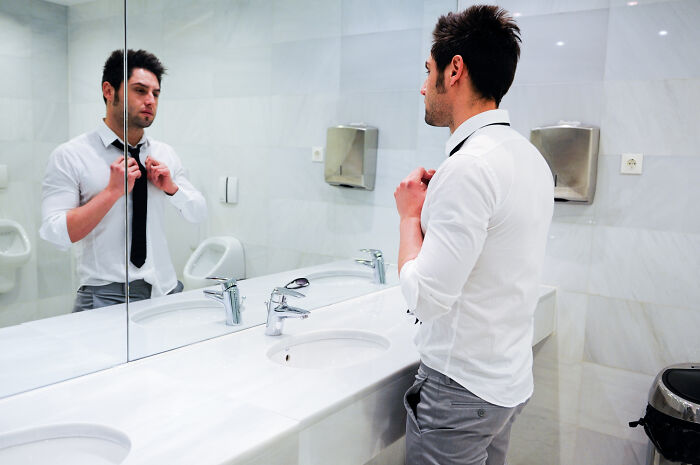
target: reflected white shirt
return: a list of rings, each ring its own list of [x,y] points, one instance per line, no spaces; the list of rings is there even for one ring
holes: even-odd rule
[[[123,153],[111,144],[118,136],[102,121],[95,131],[77,137],[57,147],[50,156],[42,186],[42,223],[39,233],[41,238],[48,241],[65,250],[72,245],[67,230],[66,215],[68,211],[85,204],[107,186],[110,174],[110,165]],[[152,297],[160,296],[173,290],[177,284],[176,274],[170,258],[165,235],[164,214],[166,203],[172,204],[186,220],[195,223],[203,221],[208,214],[205,199],[186,178],[183,167],[174,150],[168,145],[151,139],[143,135],[139,158],[143,164],[148,156],[166,164],[178,189],[174,195],[169,196],[149,182],[146,231],[147,257],[142,267],[138,268],[129,262],[129,281],[143,279],[152,285]],[[125,281],[124,262],[125,200],[131,213],[132,193],[118,200],[94,229],[78,243],[78,260],[77,269],[80,285],[99,285]],[[131,233],[129,229],[127,237],[130,251]]]
[[[459,126],[446,144],[447,154],[469,135],[470,137],[457,152],[442,163],[429,183],[421,216],[424,241],[418,257],[404,264],[400,277],[401,287],[409,307],[422,323],[415,340],[422,362],[453,379],[484,400],[505,407],[513,407],[527,400],[533,392],[532,361],[533,314],[538,301],[538,290],[547,236],[553,209],[553,182],[551,172],[545,160],[531,143],[510,127],[501,125],[483,126],[510,121],[506,110],[491,110],[474,116]]]

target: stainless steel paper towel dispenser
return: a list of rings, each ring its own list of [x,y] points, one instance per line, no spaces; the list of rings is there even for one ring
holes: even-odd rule
[[[555,186],[554,191],[555,201],[569,201],[586,204],[592,203],[594,197],[597,177],[597,165],[599,142],[599,128],[575,123],[561,123],[557,125],[535,128],[531,130],[530,137],[531,142],[537,147],[548,163],[553,174]]]
[[[364,125],[349,124],[328,128],[327,135],[325,165],[325,180],[328,184],[349,187],[362,188],[373,191],[375,183],[378,132],[377,128]]]

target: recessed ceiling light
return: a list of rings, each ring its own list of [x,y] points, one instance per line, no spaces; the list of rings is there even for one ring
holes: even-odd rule
[[[565,44],[566,43],[562,41],[559,41],[555,43],[557,44],[555,45],[560,46],[564,46]]]
[[[638,2],[636,1],[628,1],[627,4],[629,6],[634,6],[638,5]]]
[[[657,33],[661,36],[666,36],[668,33],[668,31],[664,30],[662,30]]]
[[[512,15],[515,17],[520,17],[522,14],[518,12],[516,12]]]

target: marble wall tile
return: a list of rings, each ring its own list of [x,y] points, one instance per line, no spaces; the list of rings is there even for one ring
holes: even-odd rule
[[[24,57],[4,56],[0,55],[0,62],[3,72],[3,84],[0,90],[0,98],[5,99],[17,99],[21,98],[30,99],[32,90],[31,81],[27,76],[31,76],[32,64],[32,59],[29,57]]]
[[[45,102],[57,102],[68,103],[68,82],[69,76],[67,62],[67,42],[64,38],[63,45],[64,49],[53,52],[52,51],[40,52],[35,53],[31,65],[31,79],[27,80],[27,76],[23,77],[31,84],[31,95],[33,99]]]
[[[264,147],[270,145],[270,133],[268,125],[271,117],[271,102],[269,97],[243,97],[239,98],[224,98],[212,100],[211,112],[206,121],[205,127],[211,143],[226,146],[249,147]]]
[[[21,10],[13,9],[9,8],[5,11],[0,12],[0,57],[27,58],[31,56],[32,49],[31,30],[32,18],[26,14],[22,14]]]
[[[163,60],[163,53],[171,50],[167,44],[164,24],[165,20],[162,14],[137,14],[129,8],[127,16],[128,27],[127,36],[127,48],[136,50],[143,49],[155,54],[159,59]],[[163,65],[168,69],[168,62]]]
[[[697,340],[696,329],[700,323],[700,311],[611,299],[591,295],[586,323],[586,360],[596,363],[655,376],[663,367],[676,363],[685,363],[700,359],[700,344]]]
[[[578,428],[576,436],[576,447],[574,457],[576,461],[568,462],[576,465],[605,464],[636,465],[644,465],[646,462],[646,445],[640,442],[624,440],[614,436],[603,434],[584,428]]]
[[[69,27],[73,27],[75,23],[87,21],[102,20],[124,15],[123,3],[117,2],[110,0],[94,0],[94,1],[72,5],[68,9],[68,19]]]
[[[217,57],[199,52],[185,52],[173,47],[166,47],[162,53],[155,53],[167,69],[167,73],[163,77],[161,83],[162,99],[186,99],[197,102],[219,96],[214,86],[214,80],[215,74],[211,71],[203,71],[216,69]]]
[[[680,80],[648,81],[605,81],[605,101],[606,105],[601,130],[601,143],[600,154],[614,154],[630,152],[639,152],[650,155],[666,155],[699,156],[700,134],[696,129],[697,109],[696,102],[700,101],[700,78]]]
[[[422,25],[424,4],[424,0],[391,0],[380,2],[375,2],[371,0],[342,0],[342,34],[347,35],[420,28]]]
[[[586,294],[569,292],[561,289],[557,289],[556,299],[556,328],[554,334],[548,338],[548,343],[535,349],[535,361],[546,366],[553,366],[557,364],[564,364],[568,366],[574,366],[580,363],[583,359],[588,303],[590,297]]]
[[[588,277],[591,260],[591,248],[593,236],[593,227],[588,225],[552,222],[549,233],[544,266],[541,282],[545,284],[557,286],[563,290],[578,292],[586,292],[588,285]]]
[[[232,135],[236,133],[232,126],[225,134],[216,134],[213,129],[215,123],[220,130],[224,130],[225,124],[220,118],[226,118],[227,111],[216,111],[216,121],[209,123],[210,119],[214,113],[215,104],[210,99],[177,99],[170,91],[170,82],[163,80],[161,87],[163,89],[162,96],[159,100],[158,112],[153,124],[147,131],[148,136],[172,145],[177,150],[183,144],[200,144],[204,141],[211,143],[225,139],[226,135]],[[236,137],[231,137],[231,144],[235,143]]]
[[[0,98],[0,141],[30,141],[33,136],[33,107],[30,99],[18,99]]]
[[[597,82],[550,84],[516,85],[512,87],[502,100],[500,107],[509,111],[512,127],[528,139],[533,128],[555,124],[562,120],[569,121],[578,121],[584,124],[600,127],[605,106],[603,80]]]
[[[585,360],[602,365],[651,375],[655,375],[660,368],[664,366],[663,355],[658,337],[662,335],[660,329],[654,328],[649,313],[641,303],[614,299],[591,295],[589,299],[585,325]]]
[[[629,428],[628,422],[636,420],[643,416],[647,403],[648,392],[654,377],[649,375],[611,368],[584,362],[582,371],[581,394],[579,408],[579,426],[593,431],[646,445],[647,439],[642,428]]]
[[[69,107],[69,124],[68,128],[69,132],[67,139],[70,139],[86,132],[93,131],[99,123],[100,119],[105,117],[105,105],[99,96],[94,102],[78,104],[79,103],[71,103]]]
[[[215,37],[215,42],[222,49],[237,49],[243,47],[266,45],[270,43],[272,34],[273,2],[261,2],[254,0],[219,0],[214,4],[216,20],[214,33]]]
[[[458,10],[458,0],[423,0],[423,19],[422,26],[425,31],[432,36],[432,32],[436,24],[439,17],[453,11],[453,12]]]
[[[338,101],[336,117],[339,123],[363,122],[379,129],[378,138],[378,148],[383,149],[408,150],[416,148],[416,119],[411,115],[415,115],[418,102],[415,98],[415,92],[369,92],[367,93],[341,93]]]
[[[341,41],[339,37],[279,43],[273,44],[271,57],[276,75],[271,84],[271,90],[273,94],[282,95],[329,93],[337,93],[340,87]]]
[[[342,92],[411,91],[419,91],[424,77],[424,62],[426,58],[420,55],[422,39],[422,29],[417,29],[406,30],[347,36],[342,36],[340,88]]]
[[[272,46],[268,45],[253,45],[235,48],[233,47],[220,50],[217,54],[219,58],[212,63],[213,84],[217,97],[239,97],[266,96],[272,94],[273,71]]]
[[[695,278],[700,275],[700,263],[697,259],[700,254],[700,235],[624,228],[597,226],[594,233],[588,292],[592,294],[634,301],[653,303],[697,310],[700,294]]]
[[[35,182],[34,167],[32,158],[33,148],[33,144],[28,141],[0,141],[0,164],[7,165],[8,180],[15,185],[26,185]],[[7,195],[7,190],[3,189],[1,192]]]
[[[599,9],[580,12],[524,17],[519,19],[522,41],[520,62],[517,68],[514,85],[570,82],[597,82],[603,79],[604,73],[606,41],[608,22],[608,9]]]
[[[335,248],[338,238],[333,235],[334,207],[330,201],[306,201],[291,199],[281,199],[277,198],[270,200],[263,215],[266,219],[267,239],[268,246],[272,248],[283,248],[322,255],[334,255]]]
[[[68,102],[48,102],[35,99],[33,102],[33,130],[34,140],[40,142],[53,142],[57,144],[67,141],[69,120],[67,118],[69,106]]]
[[[293,147],[306,149],[309,161],[312,146],[325,146],[327,129],[344,122],[338,120],[336,116],[338,101],[338,94],[308,94],[304,95],[283,95],[270,97],[270,116],[266,130],[265,143],[277,147]]]
[[[668,156],[644,156],[643,175],[637,176],[620,174],[621,155],[610,155],[599,158],[598,184],[596,197],[598,223],[605,225],[696,234],[700,233],[700,215],[695,208],[700,202],[700,184],[697,183],[695,173],[700,173],[700,157]]]
[[[355,256],[358,250],[364,248],[373,248],[382,250],[388,263],[397,263],[398,259],[399,219],[395,207],[384,207],[359,204],[342,204],[338,203],[334,205],[331,227],[329,234],[332,238],[333,245],[331,254],[342,256]]]
[[[162,14],[163,47],[174,56],[182,54],[187,56],[204,55],[212,54],[202,54],[202,44],[215,44],[215,34],[217,23],[215,13],[214,2],[210,1],[206,2],[181,2],[180,6],[165,9]]]
[[[71,71],[69,79],[69,98],[72,103],[88,103],[98,101],[102,102],[101,78],[104,64],[111,52],[117,49],[123,48],[124,41],[123,28],[123,20],[119,17],[115,16],[108,19],[85,21],[69,24],[68,33],[68,66]]]
[[[697,58],[696,44],[700,42],[700,32],[695,21],[700,15],[700,3],[694,0],[683,0],[670,2],[637,5],[633,8],[611,8],[610,15],[605,75],[607,80],[652,80],[700,77],[700,62]]]
[[[502,0],[497,4],[508,11],[517,18],[525,16],[542,15],[547,14],[591,10],[607,8],[610,0],[515,0]],[[467,0],[459,0],[459,9],[462,10],[475,3]]]
[[[0,3],[0,12],[6,15],[17,16],[22,16],[26,17],[31,16],[32,12],[33,4],[24,0],[6,0]]]
[[[540,352],[536,346],[533,373],[535,386],[533,394],[527,405],[527,411],[546,419],[557,425],[576,425],[578,421],[578,403],[580,395],[581,376],[582,370],[580,363],[567,365],[558,363],[551,363],[541,356],[546,349]],[[542,345],[555,347],[560,344],[555,340],[545,340]]]
[[[326,37],[338,37],[341,33],[341,0],[297,0],[293,2],[285,0],[274,0],[272,8],[272,38],[274,42],[281,42]]]
[[[319,200],[328,202],[332,201],[336,187],[327,184],[324,180],[324,163],[311,163],[310,148],[275,147],[270,149],[270,164],[265,175],[259,174],[259,183],[267,183],[270,198],[279,199],[314,201]]]

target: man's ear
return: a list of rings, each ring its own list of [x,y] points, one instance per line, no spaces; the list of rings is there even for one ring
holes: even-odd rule
[[[113,102],[114,98],[115,91],[114,87],[108,82],[106,81],[102,83],[102,87],[103,97],[107,100],[107,104]]]
[[[449,84],[454,85],[462,76],[466,74],[466,68],[463,60],[461,55],[455,55],[452,59],[448,67],[449,69]]]

